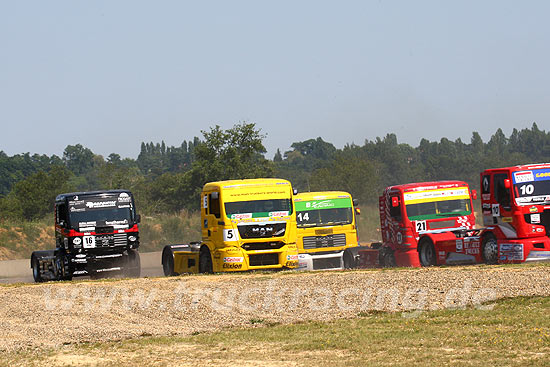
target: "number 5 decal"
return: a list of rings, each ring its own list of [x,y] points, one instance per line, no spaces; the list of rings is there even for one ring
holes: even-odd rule
[[[416,229],[417,232],[426,231],[427,229],[426,221],[415,221],[415,225]]]
[[[237,241],[237,232],[233,229],[224,229],[223,232],[223,241]]]

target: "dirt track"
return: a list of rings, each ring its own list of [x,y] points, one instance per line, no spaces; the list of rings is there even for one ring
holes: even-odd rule
[[[405,317],[415,317],[415,310],[427,310],[470,305],[489,300],[484,306],[490,313],[490,300],[503,297],[537,295],[550,296],[550,268],[546,266],[493,267],[483,266],[464,267],[399,270],[373,270],[336,272],[251,274],[198,276],[186,276],[171,278],[146,278],[130,280],[91,281],[5,286],[0,288],[0,351],[31,347],[51,347],[74,342],[115,340],[146,335],[187,335],[193,332],[215,330],[236,326],[251,326],[261,323],[276,322],[289,323],[307,320],[330,320],[336,318],[357,316],[359,312],[378,309],[403,312]]]

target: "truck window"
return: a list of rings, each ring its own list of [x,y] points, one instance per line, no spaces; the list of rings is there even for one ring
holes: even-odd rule
[[[494,196],[497,202],[505,209],[510,210],[510,206],[511,202],[510,193],[509,189],[505,188],[504,183],[504,179],[509,179],[508,174],[504,173],[502,174],[496,174],[493,176],[494,188]]]
[[[220,218],[220,205],[219,192],[213,192],[208,195],[209,203],[208,201],[209,213],[215,216],[216,218]]]
[[[58,225],[61,221],[65,221],[63,222],[67,223],[67,208],[65,204],[61,204],[57,206],[57,221]]]
[[[402,220],[401,211],[401,201],[399,201],[399,205],[395,207],[392,206],[392,199],[391,196],[388,204],[390,208],[390,216],[395,220],[400,222]]]
[[[482,194],[489,194],[490,192],[490,175],[483,175],[482,181],[482,185],[481,190],[482,188]]]

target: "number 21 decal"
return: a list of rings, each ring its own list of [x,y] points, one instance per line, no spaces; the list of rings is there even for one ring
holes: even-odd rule
[[[415,225],[416,229],[417,232],[426,231],[427,229],[426,221],[415,221]]]

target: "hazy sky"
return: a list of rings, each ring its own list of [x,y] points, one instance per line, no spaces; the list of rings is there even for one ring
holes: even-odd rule
[[[544,1],[210,1],[30,1],[0,0],[0,149],[11,155],[25,151],[61,155],[66,145],[80,143],[105,156],[112,152],[136,158],[142,141],[164,142],[175,146],[217,123],[226,129],[241,121],[255,122],[267,136],[265,143],[271,159],[276,149],[288,150],[291,143],[319,136],[339,147],[352,142],[358,144],[394,132],[400,141],[416,146],[422,137],[432,140],[461,138],[469,143],[472,131],[478,131],[485,141],[501,126],[507,136],[515,128],[530,127],[534,121],[547,131],[550,120],[550,2]]]

